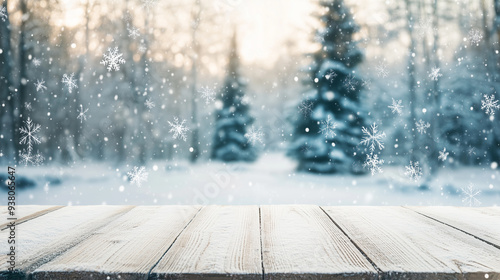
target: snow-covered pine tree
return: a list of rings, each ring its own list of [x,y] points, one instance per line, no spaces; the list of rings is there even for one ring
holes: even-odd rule
[[[358,149],[362,134],[361,128],[365,125],[364,121],[366,113],[359,102],[360,93],[363,81],[358,77],[354,69],[362,60],[363,55],[352,36],[360,29],[354,21],[349,10],[344,4],[342,0],[320,1],[324,12],[319,18],[324,28],[317,31],[316,39],[322,43],[322,48],[313,54],[314,61],[310,73],[312,90],[308,92],[298,107],[302,114],[297,119],[292,143],[289,150],[289,155],[299,161],[298,170],[321,173],[351,172],[356,173],[362,172],[361,162],[364,158]]]
[[[239,72],[239,60],[237,52],[237,48],[236,35],[234,34],[231,41],[228,70],[226,76],[219,98],[222,107],[216,111],[216,131],[215,131],[211,158],[224,161],[252,161],[256,159],[256,153],[255,148],[251,145],[246,137],[245,137],[247,126],[252,124],[254,120],[249,113],[249,106],[245,98],[245,92],[246,84]]]

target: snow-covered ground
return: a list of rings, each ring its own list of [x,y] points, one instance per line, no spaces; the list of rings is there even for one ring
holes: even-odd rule
[[[18,204],[47,204],[70,205],[107,204],[132,204],[141,205],[164,204],[307,204],[330,205],[442,205],[469,206],[467,196],[462,189],[466,190],[470,185],[481,192],[473,197],[481,203],[474,206],[496,206],[500,204],[500,178],[499,169],[473,167],[452,169],[444,167],[430,183],[428,189],[422,188],[416,183],[404,176],[404,167],[392,166],[384,166],[384,173],[373,176],[369,174],[360,176],[332,175],[318,175],[294,172],[295,163],[281,154],[264,154],[254,164],[226,164],[218,162],[202,162],[192,165],[185,162],[172,162],[158,161],[147,164],[148,180],[139,187],[129,181],[126,174],[134,168],[130,166],[114,167],[110,164],[98,163],[80,164],[74,167],[51,166],[39,167],[29,167],[19,166],[16,171],[17,176],[27,177],[36,181],[38,186],[18,191],[17,200]]]

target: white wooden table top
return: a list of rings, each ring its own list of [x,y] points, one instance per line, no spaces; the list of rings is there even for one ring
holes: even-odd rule
[[[278,279],[489,279],[500,280],[500,208],[425,207],[323,207],[312,205],[218,206],[49,206],[27,205],[18,207],[16,233],[16,274],[8,274],[7,254],[9,250],[7,239],[10,231],[7,227],[7,212],[2,210],[0,240],[4,240],[4,246],[0,246],[0,279]]]

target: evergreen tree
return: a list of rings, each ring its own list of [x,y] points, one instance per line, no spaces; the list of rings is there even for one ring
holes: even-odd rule
[[[251,146],[248,140],[245,136],[247,126],[252,124],[254,119],[249,114],[249,106],[245,98],[245,92],[246,84],[241,77],[239,71],[239,61],[237,53],[237,49],[236,36],[234,35],[231,42],[231,48],[229,58],[229,64],[224,84],[219,97],[223,107],[216,112],[216,129],[214,137],[213,148],[211,158],[224,161],[252,161],[256,159],[256,153],[254,147]]]
[[[362,126],[366,126],[364,120],[366,113],[361,107],[359,99],[363,81],[356,74],[354,69],[362,60],[363,55],[352,36],[360,29],[355,23],[347,7],[345,7],[342,0],[320,1],[324,13],[318,17],[325,28],[318,31],[316,37],[322,43],[322,48],[313,54],[314,62],[311,68],[311,85],[313,90],[307,94],[298,107],[302,114],[298,118],[295,124],[295,130],[289,152],[290,156],[299,160],[298,170],[322,173],[346,172],[350,171],[356,173],[361,171],[361,162],[364,158],[358,149],[362,134],[361,130]]]

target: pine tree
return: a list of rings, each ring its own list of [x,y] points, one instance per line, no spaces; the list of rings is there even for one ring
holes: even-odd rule
[[[353,69],[362,61],[363,56],[352,36],[360,29],[354,21],[348,8],[344,6],[342,0],[320,1],[324,13],[318,17],[325,28],[318,31],[316,37],[321,42],[322,48],[313,54],[314,62],[310,71],[312,89],[301,102],[298,107],[302,114],[298,118],[295,124],[294,138],[288,154],[299,161],[298,170],[321,173],[352,172],[356,173],[361,171],[361,162],[364,158],[358,149],[362,134],[361,129],[365,124],[364,120],[366,114],[361,105],[359,99],[362,88],[362,81]]]
[[[249,114],[249,106],[245,98],[245,92],[246,84],[243,80],[239,72],[239,61],[237,53],[237,49],[236,36],[234,35],[231,42],[228,70],[219,99],[222,104],[222,108],[216,111],[216,129],[214,137],[213,148],[211,158],[224,161],[252,161],[256,159],[256,153],[254,148],[245,136],[247,126],[252,124],[254,119]]]

